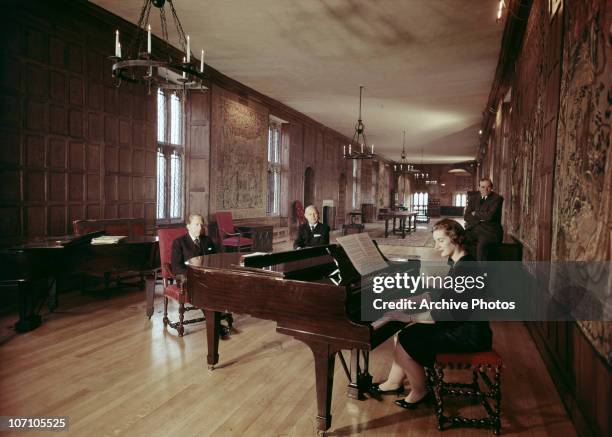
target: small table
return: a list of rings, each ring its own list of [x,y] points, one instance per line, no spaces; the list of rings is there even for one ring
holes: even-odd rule
[[[393,224],[392,233],[395,234],[401,231],[402,238],[405,238],[405,234],[411,232],[416,231],[416,220],[417,212],[407,211],[396,211],[394,212],[389,212],[382,215],[385,221],[385,238],[387,238],[389,234],[389,221],[393,218]],[[399,218],[399,225],[400,226],[396,227],[396,222]],[[406,226],[406,221],[408,221],[408,226]]]

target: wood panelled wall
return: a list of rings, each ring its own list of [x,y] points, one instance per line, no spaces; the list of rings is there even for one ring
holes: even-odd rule
[[[118,89],[113,82],[107,57],[113,51],[114,29],[119,29],[123,40],[127,41],[134,29],[133,25],[83,0],[50,2],[35,0],[28,2],[10,1],[2,46],[2,67],[0,71],[0,176],[4,182],[0,187],[0,237],[56,235],[69,233],[74,219],[145,217],[150,225],[154,225],[156,210],[156,102],[154,92],[149,95],[144,87],[123,84]],[[321,208],[323,200],[333,200],[339,211],[350,211],[352,200],[352,163],[341,158],[341,149],[349,139],[294,110],[227,77],[210,67],[209,92],[191,92],[186,102],[185,193],[185,213],[198,212],[214,221],[214,211],[230,209],[238,220],[295,227],[293,204],[296,200],[304,201],[304,173],[309,166],[314,170],[314,203]],[[280,217],[266,217],[266,174],[267,120],[271,114],[287,122],[283,124],[283,173]],[[385,193],[372,193],[372,185],[388,190],[383,184],[372,184],[372,177],[385,178],[368,164],[361,182],[363,199],[385,198]],[[343,206],[338,205],[343,190]]]
[[[151,221],[155,218],[155,102],[142,87],[123,85],[120,89],[113,85],[107,56],[112,48],[114,29],[120,28],[124,36],[130,33],[121,22],[109,23],[91,14],[81,14],[80,4],[59,13],[55,2],[9,2],[3,33],[0,90],[1,111],[0,122],[0,179],[0,237],[55,235],[71,232],[71,222],[76,219],[91,218],[145,217]]]
[[[507,63],[505,76],[498,68],[497,80],[505,83],[498,90],[493,107],[497,111],[494,129],[488,130],[483,140],[482,173],[498,180],[506,197],[504,223],[506,229],[523,243],[525,260],[556,261],[610,261],[612,248],[609,240],[612,233],[611,202],[612,196],[610,83],[612,51],[610,36],[611,1],[597,0],[590,2],[565,2],[553,17],[550,13],[548,1],[533,1],[515,63]],[[567,408],[580,434],[608,436],[612,432],[609,413],[611,401],[610,386],[612,323],[596,321],[574,323],[542,322],[528,324]],[[556,277],[538,276],[544,284],[553,283]],[[599,279],[609,284],[612,279],[609,275]],[[519,10],[518,2],[511,2],[511,6]]]

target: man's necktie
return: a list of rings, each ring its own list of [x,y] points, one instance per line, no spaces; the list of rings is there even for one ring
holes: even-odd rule
[[[196,249],[200,250],[201,246],[200,248],[200,239],[198,238],[197,237],[194,241],[194,243],[196,247]]]
[[[483,204],[486,198],[485,197],[481,197],[480,202],[480,204]]]

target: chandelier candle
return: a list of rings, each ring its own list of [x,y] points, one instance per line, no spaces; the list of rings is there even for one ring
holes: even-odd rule
[[[202,48],[201,53],[200,68],[200,72],[203,73],[204,65],[204,51]]]
[[[119,32],[120,31],[116,30],[115,45],[115,55],[116,57],[120,57],[120,49],[119,36]]]
[[[188,64],[190,61],[190,38],[188,34],[186,38],[187,43],[186,50],[186,55],[187,57],[186,60]]]
[[[152,50],[151,37],[151,26],[152,25],[148,24],[147,41],[147,53],[151,54]]]

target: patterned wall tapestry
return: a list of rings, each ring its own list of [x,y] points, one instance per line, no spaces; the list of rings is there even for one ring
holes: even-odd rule
[[[611,261],[612,243],[612,152],[610,144],[612,87],[610,83],[612,54],[611,43],[610,15],[606,16],[606,0],[598,0],[590,2],[577,2],[565,10],[566,18],[565,32],[555,175],[552,260]],[[596,322],[580,322],[580,327],[591,340],[601,355],[611,362],[612,323]],[[612,284],[612,277],[607,277],[608,284]],[[607,294],[608,303],[612,297]]]
[[[384,162],[381,161],[377,164],[379,165],[378,176],[378,182],[377,205],[378,208],[384,208],[390,206],[390,174],[389,167],[386,167]]]
[[[268,115],[247,106],[226,98],[222,98],[222,133],[218,152],[219,162],[217,174],[220,179],[217,183],[216,202],[217,210],[232,210],[234,218],[266,216],[267,139],[268,135]]]
[[[524,247],[524,259],[529,260],[534,259],[537,227],[536,205],[534,203],[535,194],[534,167],[536,163],[536,154],[542,150],[543,131],[545,78],[543,73],[544,51],[544,36],[548,29],[548,20],[546,16],[546,2],[534,2],[524,38],[523,48],[516,67],[516,76],[512,89],[512,103],[511,122],[512,128],[509,140],[510,155],[512,160],[510,164],[510,200],[504,203],[510,222],[508,232],[520,240]],[[495,144],[501,144],[501,126],[496,132]]]

